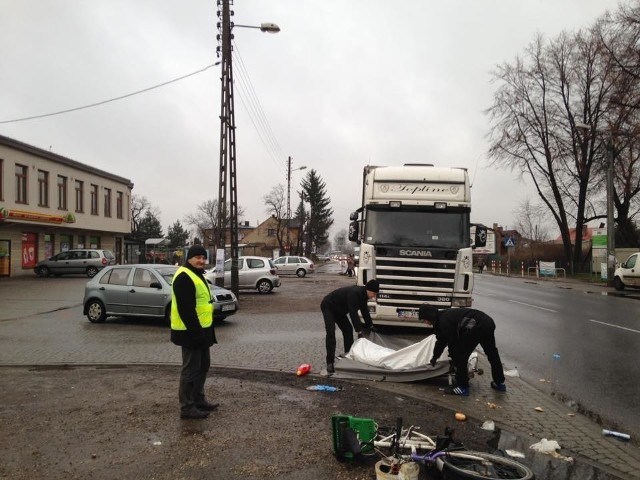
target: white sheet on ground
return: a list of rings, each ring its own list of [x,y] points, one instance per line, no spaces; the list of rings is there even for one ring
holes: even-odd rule
[[[344,357],[372,366],[394,370],[404,370],[423,367],[427,366],[432,356],[436,340],[435,336],[431,335],[418,342],[397,350],[379,345],[364,338],[357,339],[350,350]],[[448,354],[447,349],[440,358],[447,358]]]

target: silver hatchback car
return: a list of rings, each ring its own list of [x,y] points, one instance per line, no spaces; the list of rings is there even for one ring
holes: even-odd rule
[[[259,293],[269,293],[275,288],[280,286],[281,280],[271,259],[267,257],[250,256],[238,257],[238,270],[239,288],[244,289],[257,289]],[[231,259],[227,259],[224,264],[224,285],[227,289],[231,286]],[[216,271],[216,267],[205,272],[205,278],[215,285]]]
[[[164,318],[167,324],[170,324],[170,318],[172,294],[171,284],[174,275],[179,267],[170,265],[152,264],[131,264],[111,266],[106,268],[86,284],[83,302],[84,313],[92,323],[100,323],[105,321],[108,316],[137,317],[155,317]],[[210,285],[214,308],[214,319],[221,320],[236,313],[238,306],[237,298],[232,292],[214,285]]]
[[[115,257],[110,250],[102,249],[72,249],[55,255],[46,260],[39,261],[34,268],[34,272],[41,277],[47,277],[52,274],[56,276],[60,276],[64,274],[86,274],[89,278],[93,278],[97,273],[105,267],[116,263]]]
[[[294,274],[301,278],[307,276],[305,275],[314,273],[315,267],[314,263],[306,257],[296,256],[283,256],[274,260],[274,264],[277,268],[278,274]]]

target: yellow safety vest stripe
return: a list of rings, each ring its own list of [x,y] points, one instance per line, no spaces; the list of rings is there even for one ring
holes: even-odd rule
[[[181,273],[186,273],[191,279],[194,284],[196,292],[196,313],[202,328],[206,328],[211,326],[213,322],[213,306],[211,294],[208,284],[189,269],[181,266],[174,275],[173,280]],[[171,320],[171,329],[176,330],[186,330],[186,326],[178,313],[177,299],[172,289]]]

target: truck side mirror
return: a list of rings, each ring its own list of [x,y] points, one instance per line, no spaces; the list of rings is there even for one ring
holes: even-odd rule
[[[359,225],[357,221],[351,221],[349,225],[349,230],[348,239],[353,242],[357,242],[359,245]]]
[[[475,231],[474,248],[485,247],[487,242],[487,227],[483,225],[477,225]]]
[[[358,220],[358,212],[352,212],[350,215],[350,219],[351,221],[355,221]]]

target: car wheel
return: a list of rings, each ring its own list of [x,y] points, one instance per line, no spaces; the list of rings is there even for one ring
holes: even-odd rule
[[[103,323],[106,319],[106,315],[105,308],[101,301],[94,299],[88,302],[86,310],[87,314],[86,315],[89,321],[93,323]]]
[[[49,276],[50,273],[49,268],[45,266],[40,266],[37,273],[39,277],[45,278]]]
[[[306,270],[302,268],[301,268],[296,271],[296,275],[301,278],[305,277],[306,273]]]
[[[89,266],[86,271],[86,273],[89,278],[93,278],[98,272],[98,270],[97,268],[93,266]]]
[[[164,317],[166,325],[170,327],[171,325],[171,304],[168,304],[166,308]]]
[[[270,293],[273,288],[273,287],[272,283],[268,280],[264,279],[258,282],[257,286],[257,290],[261,293],[263,294]]]
[[[621,281],[620,277],[614,277],[614,282],[613,280],[614,288],[619,291],[620,291],[624,290],[625,286],[625,284]]]

